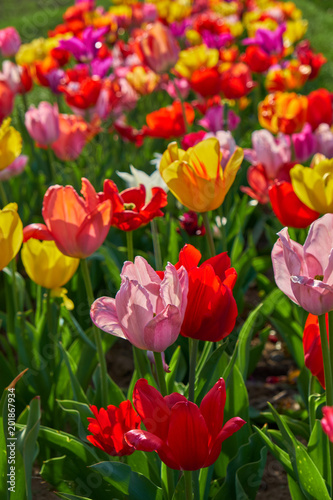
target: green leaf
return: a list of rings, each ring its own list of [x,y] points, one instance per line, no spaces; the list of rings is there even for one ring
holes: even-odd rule
[[[78,434],[80,439],[87,442],[86,437],[88,434],[87,429],[88,423],[87,418],[93,416],[89,406],[84,403],[68,400],[57,400],[57,402],[62,409],[72,415],[77,424],[78,428]]]
[[[287,475],[289,489],[291,496],[292,500],[307,500],[307,498],[302,492],[299,486],[295,480],[289,475]]]
[[[287,453],[274,443],[267,434],[267,427],[264,428],[265,432],[253,425],[254,430],[258,433],[261,438],[266,444],[269,450],[272,454],[281,464],[284,468],[288,474],[294,478],[296,477],[294,473],[290,459]]]
[[[320,420],[316,420],[308,444],[307,450],[310,457],[315,464],[319,471],[321,475],[325,478],[328,483],[330,483],[330,469],[329,465],[330,461],[329,454],[329,447],[328,436],[323,432]]]
[[[77,368],[73,360],[69,354],[64,348],[61,342],[58,343],[63,359],[67,368],[70,379],[74,399],[89,405],[89,402],[79,382],[74,374]]]
[[[212,379],[214,379],[216,371],[218,371],[218,363],[228,344],[228,341],[224,341],[209,357],[203,367],[200,373],[196,373],[195,392],[195,403],[201,402],[201,401],[204,396],[208,391],[210,387]],[[214,380],[214,384],[217,380],[218,376],[216,376],[216,380]]]
[[[17,441],[17,446],[23,458],[25,479],[27,500],[32,500],[31,480],[33,464],[38,454],[38,446],[37,439],[39,431],[40,421],[41,416],[40,411],[40,399],[37,395],[30,403],[29,414],[27,424],[22,431],[18,434]]]
[[[267,449],[257,434],[253,434],[247,443],[241,446],[237,455],[227,466],[226,478],[222,486],[215,495],[214,500],[218,500],[222,498],[240,498],[244,500],[255,500],[256,495],[261,482],[267,456]]]
[[[168,394],[169,394],[175,391],[174,384],[181,359],[182,355],[181,348],[180,346],[177,346],[171,358],[169,366],[170,372],[165,375],[166,382],[167,386]]]
[[[238,350],[237,365],[245,381],[247,379],[248,371],[249,357],[251,340],[254,332],[254,328],[256,324],[257,319],[263,304],[259,304],[250,314],[241,329],[239,333],[238,341],[239,339]]]
[[[128,496],[130,500],[162,500],[162,489],[158,487],[153,483],[141,474],[132,471],[128,465],[117,462],[101,462],[92,466],[89,468],[100,473],[107,483],[111,484],[121,492]]]

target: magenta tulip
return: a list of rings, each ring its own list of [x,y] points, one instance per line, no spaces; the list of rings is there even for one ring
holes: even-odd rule
[[[33,106],[30,107],[25,116],[25,125],[31,137],[39,144],[43,146],[49,145],[57,140],[60,134],[59,125],[59,113],[57,104],[53,105],[45,101],[41,101],[37,109]]]

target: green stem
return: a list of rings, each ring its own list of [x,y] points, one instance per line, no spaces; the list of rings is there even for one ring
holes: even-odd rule
[[[188,123],[186,115],[186,111],[183,98],[177,85],[176,84],[175,80],[173,81],[174,85],[175,91],[180,102],[181,106],[184,123],[185,133],[186,135],[188,132],[189,125]]]
[[[133,235],[132,231],[126,231],[127,249],[127,257],[129,261],[133,261],[134,260],[134,256],[133,239]]]
[[[163,267],[162,260],[160,244],[156,219],[151,220],[151,228],[153,243],[156,270],[161,271]]]
[[[166,396],[167,394],[167,389],[164,372],[162,356],[160,352],[154,352],[155,363],[156,365],[156,370],[160,389],[162,396]]]
[[[100,364],[101,370],[100,369],[101,381],[102,405],[104,408],[108,404],[107,397],[107,369],[106,362],[101,339],[100,330],[93,323],[93,330],[95,342],[97,349],[98,359]],[[94,301],[94,298],[92,286],[87,263],[86,259],[81,259],[81,268],[86,290],[89,306],[91,306]]]
[[[197,356],[199,340],[189,338],[189,353],[190,357],[189,362],[189,400],[193,402],[194,402],[195,390],[195,380],[196,368]]]
[[[328,314],[329,335],[329,345],[330,361],[331,365],[332,375],[333,377],[333,311],[330,311]],[[332,396],[332,401],[333,399],[333,394]]]
[[[50,147],[48,147],[46,151],[47,151],[48,164],[49,168],[49,173],[51,181],[55,181],[56,175],[54,167],[54,164],[52,155],[52,151]]]
[[[8,205],[8,199],[3,185],[1,181],[0,183],[0,193],[1,199],[3,206],[3,207],[7,205]]]
[[[311,433],[315,424],[316,413],[315,402],[316,397],[314,393],[315,379],[315,378],[310,372],[309,377],[309,383],[308,400],[308,404],[310,432],[311,435]]]
[[[192,471],[192,478],[193,486],[194,500],[200,500],[200,494],[199,479],[199,475],[200,471],[198,470],[194,471]]]
[[[208,216],[208,212],[204,212],[201,214],[203,219],[204,225],[206,232],[206,237],[207,239],[210,252],[210,253],[212,257],[216,255],[214,242],[212,233],[210,225]]]
[[[318,316],[320,332],[321,344],[323,357],[324,367],[325,382],[326,392],[326,402],[327,406],[333,406],[332,380],[332,374],[329,347],[327,335],[326,324],[326,315],[324,314],[319,316]],[[333,443],[329,441],[330,465],[331,485],[333,485]]]
[[[18,311],[17,289],[16,274],[16,262],[15,257],[14,257],[11,262],[10,265],[12,273],[12,282],[13,292],[12,290],[13,296],[13,300],[15,312],[15,316]]]
[[[191,471],[183,471],[185,483],[185,496],[186,500],[192,500],[193,496],[192,481],[192,476]]]

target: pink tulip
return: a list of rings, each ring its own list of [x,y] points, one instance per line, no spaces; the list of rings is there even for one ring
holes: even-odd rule
[[[58,158],[65,161],[69,161],[77,159],[80,155],[84,147],[88,140],[90,132],[90,126],[86,123],[82,117],[71,115],[59,114],[59,122],[60,134],[57,140],[51,144],[51,147]]]
[[[329,159],[333,158],[333,131],[331,127],[325,123],[320,124],[315,133],[317,141],[317,151],[322,154]]]
[[[265,167],[266,173],[268,178],[273,179],[275,178],[278,170],[283,164],[291,161],[291,157],[290,146],[284,137],[276,138],[267,130],[260,130],[252,132],[252,138],[253,150],[250,150],[245,153],[245,158],[255,164],[261,163]]]
[[[292,135],[292,141],[294,146],[296,161],[303,162],[307,161],[316,151],[317,145],[316,135],[312,133],[312,129],[310,124],[306,123],[303,128],[301,132]]]
[[[324,416],[322,420],[321,421],[322,428],[325,433],[328,437],[331,442],[333,442],[333,407],[326,406],[322,408],[322,411]]]
[[[121,275],[122,281],[120,289],[116,295],[115,299],[107,297],[101,297],[94,302],[91,308],[91,317],[96,326],[108,333],[129,340],[132,344],[141,349],[161,352],[174,343],[179,334],[187,303],[188,283],[188,276],[186,270],[182,267],[177,271],[173,264],[168,263],[162,280],[144,258],[136,257],[134,262],[125,262]]]
[[[0,30],[0,51],[3,57],[11,57],[15,55],[20,47],[21,43],[20,35],[14,27],[7,27],[7,28]]]
[[[14,99],[15,95],[14,94],[6,82],[2,81],[0,81],[0,126],[3,120],[3,119],[10,115],[13,109],[14,103]]]
[[[59,123],[59,113],[57,104],[53,105],[45,101],[41,101],[37,109],[33,106],[30,107],[25,116],[25,125],[31,137],[39,144],[43,146],[49,145],[57,140],[60,134]]]
[[[327,214],[311,224],[307,238],[303,246],[289,238],[288,228],[283,229],[278,233],[279,237],[272,250],[272,259],[275,281],[278,287],[294,302],[310,313],[316,315],[321,315],[333,310],[333,214]]]
[[[13,177],[20,175],[23,171],[28,161],[28,156],[24,155],[20,155],[7,167],[4,170],[0,171],[0,182],[5,181]]]

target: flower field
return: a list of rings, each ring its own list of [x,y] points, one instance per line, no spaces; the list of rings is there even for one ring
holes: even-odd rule
[[[226,0],[153,0],[144,3],[133,0],[58,0],[54,3],[29,0],[1,6],[0,38],[0,500],[76,499],[87,500],[264,500],[330,500],[333,496],[333,91],[332,5],[330,1]]]

